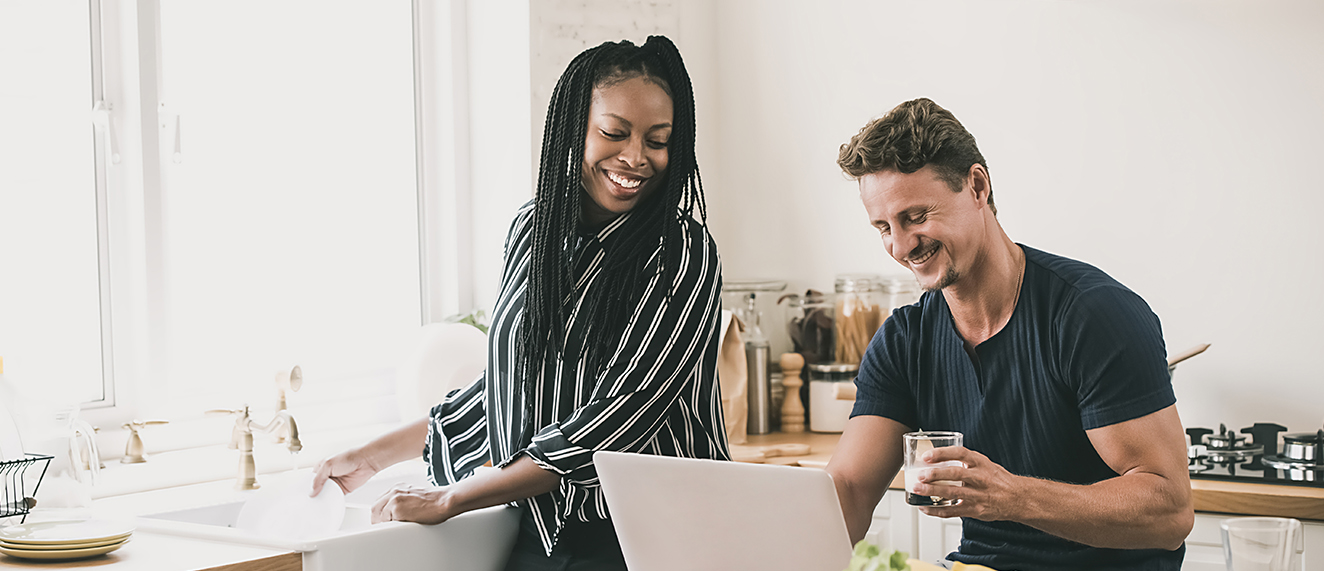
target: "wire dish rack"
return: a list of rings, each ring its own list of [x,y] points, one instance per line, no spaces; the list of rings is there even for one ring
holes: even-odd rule
[[[0,519],[21,516],[20,523],[24,521],[35,503],[33,499],[53,457],[48,455],[34,454],[26,454],[24,458],[0,461],[0,481],[3,485],[3,489],[0,493]],[[26,488],[30,482],[31,492]],[[35,478],[30,477],[35,473]]]

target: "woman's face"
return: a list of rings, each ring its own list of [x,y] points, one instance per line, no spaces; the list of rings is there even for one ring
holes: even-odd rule
[[[595,227],[629,211],[661,187],[668,164],[668,143],[672,128],[673,107],[671,99],[660,86],[644,77],[639,76],[606,86],[594,89],[589,113],[583,160],[583,184],[587,198],[582,201],[584,222]]]

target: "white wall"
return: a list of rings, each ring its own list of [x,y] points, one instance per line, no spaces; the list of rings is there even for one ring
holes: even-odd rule
[[[468,13],[470,140],[473,222],[474,307],[490,312],[499,289],[504,241],[516,209],[533,196],[533,180],[527,167],[534,159],[529,154],[529,74],[530,0],[466,0]]]
[[[849,271],[905,271],[886,258],[858,203],[855,184],[843,179],[834,163],[837,149],[868,120],[904,100],[926,95],[954,112],[977,138],[989,165],[1003,225],[1014,240],[1097,265],[1145,297],[1162,320],[1170,353],[1204,341],[1214,344],[1207,353],[1181,366],[1174,381],[1186,425],[1242,427],[1256,421],[1276,421],[1298,431],[1313,430],[1324,420],[1324,387],[1314,353],[1323,343],[1324,302],[1316,293],[1324,275],[1324,226],[1316,220],[1324,198],[1314,167],[1320,161],[1324,111],[1324,5],[1315,2],[1153,1],[1049,2],[1045,1],[823,2],[723,0],[718,7],[720,159],[724,175],[710,187],[711,220],[729,276],[767,275],[828,288],[831,274]]]
[[[833,274],[858,271],[905,273],[883,251],[858,202],[856,186],[835,167],[836,150],[869,119],[910,98],[928,96],[954,112],[977,138],[990,167],[1002,223],[1013,240],[1097,265],[1145,297],[1162,320],[1170,353],[1207,341],[1213,348],[1178,369],[1175,384],[1185,425],[1238,427],[1271,420],[1296,431],[1314,430],[1324,419],[1324,385],[1312,356],[1323,343],[1324,301],[1314,292],[1324,279],[1324,226],[1314,220],[1324,205],[1324,189],[1312,169],[1324,149],[1317,136],[1324,128],[1324,7],[1310,1],[1158,0],[1032,1],[943,0],[920,3],[895,1],[681,0],[666,2],[549,1],[532,3],[533,131],[539,132],[551,83],[578,49],[607,40],[672,29],[694,77],[698,108],[699,148],[714,234],[720,246],[727,279],[765,277],[790,280],[792,289],[830,288]]]

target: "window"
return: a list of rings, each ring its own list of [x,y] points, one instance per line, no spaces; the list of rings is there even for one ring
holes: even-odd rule
[[[162,143],[168,147],[162,164],[163,260],[163,326],[164,386],[172,395],[199,394],[240,399],[269,394],[273,371],[299,364],[307,377],[343,377],[394,364],[403,344],[421,325],[417,183],[416,179],[412,15],[410,2],[243,1],[218,3],[166,0],[160,3]]]
[[[58,390],[64,400],[123,408],[102,422],[141,414],[184,414],[269,400],[274,372],[298,364],[310,379],[383,378],[424,320],[427,252],[420,252],[420,201],[416,5],[409,0],[362,2],[291,0],[276,3],[252,0],[206,3],[178,0],[33,0],[0,3],[0,351],[8,375]]]
[[[105,220],[98,213],[104,207],[105,181],[103,164],[106,138],[93,128],[92,111],[100,87],[99,60],[91,38],[93,17],[86,0],[0,2],[0,357],[4,357],[6,373],[38,384],[58,384],[61,391],[83,402],[109,402],[112,397],[109,367],[103,367],[103,358],[109,359],[109,339],[101,334],[109,327],[100,251],[105,247]]]

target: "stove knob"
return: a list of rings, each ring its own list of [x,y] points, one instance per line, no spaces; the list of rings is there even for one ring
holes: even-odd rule
[[[1250,427],[1243,428],[1239,431],[1244,434],[1250,434],[1252,438],[1251,442],[1262,446],[1264,454],[1273,456],[1278,454],[1278,434],[1285,431],[1286,427],[1277,424],[1269,423],[1256,423]]]
[[[1189,428],[1184,429],[1190,440],[1190,445],[1194,446],[1197,445],[1205,445],[1204,436],[1214,433],[1212,430],[1204,428]]]

